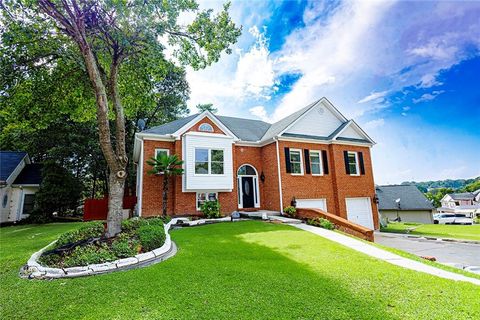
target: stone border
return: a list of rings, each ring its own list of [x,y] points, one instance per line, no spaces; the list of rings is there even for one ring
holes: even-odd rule
[[[162,246],[154,250],[134,256],[100,264],[95,264],[84,266],[65,268],[55,268],[45,267],[36,262],[44,251],[57,241],[56,240],[33,254],[28,261],[20,270],[20,277],[31,279],[45,279],[70,278],[93,275],[106,273],[123,270],[126,270],[153,264],[163,261],[175,255],[177,251],[177,247],[171,239],[168,231],[177,220],[175,219],[164,225],[166,237],[165,242]]]

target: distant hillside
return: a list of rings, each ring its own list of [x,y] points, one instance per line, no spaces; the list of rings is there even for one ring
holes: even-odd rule
[[[458,179],[454,180],[450,179],[445,180],[431,181],[422,182],[408,181],[401,183],[404,185],[416,185],[421,191],[425,193],[430,190],[434,189],[443,188],[450,188],[456,190],[462,189],[476,181],[480,181],[480,177],[469,179]]]

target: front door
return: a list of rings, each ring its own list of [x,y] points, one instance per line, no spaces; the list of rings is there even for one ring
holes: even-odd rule
[[[254,206],[254,194],[253,177],[242,177],[241,179],[242,191],[242,196],[243,208],[253,208]]]

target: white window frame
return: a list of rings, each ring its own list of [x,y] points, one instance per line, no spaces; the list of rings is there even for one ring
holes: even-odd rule
[[[194,166],[193,168],[194,176],[224,176],[225,174],[225,149],[223,148],[215,148],[201,147],[197,147],[195,148],[194,149],[194,160],[193,162]],[[197,148],[199,150],[208,150],[208,157],[207,161],[208,165],[208,173],[204,174],[198,173],[196,173],[196,162],[197,162],[195,157]],[[212,161],[211,158],[211,154],[212,150],[218,151],[222,151],[223,153],[223,173],[221,174],[217,174],[211,173],[211,165]]]
[[[196,192],[196,200],[195,198],[196,206],[196,210],[199,211],[200,211],[200,207],[198,206],[199,202],[198,204],[198,198],[199,194],[206,194],[206,199],[208,199],[208,194],[213,194],[211,193],[215,194],[215,196],[217,200],[218,201],[219,201],[218,194],[218,192],[211,192],[208,191],[204,192]],[[206,200],[204,201],[208,201],[210,200]]]
[[[351,151],[347,151],[349,161],[350,159],[350,155],[352,155],[353,154],[355,158],[355,163],[356,173],[350,173],[350,176],[360,176],[360,172],[358,156],[358,152]],[[350,168],[350,160],[348,163],[348,164]]]
[[[297,175],[299,176],[304,175],[304,169],[303,154],[302,156],[303,150],[301,149],[295,149],[291,148],[290,150],[289,148],[290,162],[290,167],[292,172],[292,159],[291,155],[292,151],[297,152],[299,152],[300,158],[300,166],[301,172],[299,173],[295,173],[291,172],[291,175]]]
[[[310,163],[310,171],[312,176],[323,176],[324,174],[323,170],[323,166],[322,151],[320,150],[311,150],[309,151]],[[320,173],[313,173],[312,166],[312,161],[311,157],[312,153],[318,154],[319,161]]]
[[[156,148],[155,151],[155,158],[157,158],[158,153],[164,151],[166,151],[168,157],[170,155],[170,151],[169,149],[161,148]]]
[[[201,132],[206,132],[213,133],[214,131],[214,129],[212,125],[208,123],[204,122],[205,123],[201,123],[198,127],[198,130]],[[208,129],[206,130],[201,128],[203,127],[207,127],[208,125]]]

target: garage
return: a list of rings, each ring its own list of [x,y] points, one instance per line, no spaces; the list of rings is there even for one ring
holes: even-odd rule
[[[326,200],[325,198],[321,199],[296,199],[296,206],[297,208],[314,209],[320,209],[324,211],[327,211],[327,207]]]
[[[346,203],[347,215],[348,220],[365,227],[373,230],[374,228],[373,220],[371,203],[369,198],[364,197],[360,198],[345,198]]]

